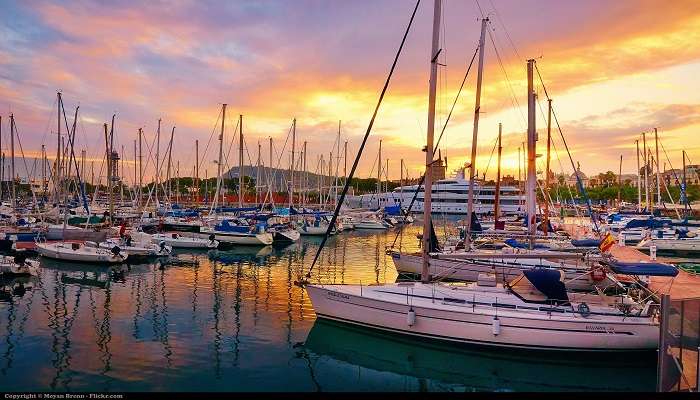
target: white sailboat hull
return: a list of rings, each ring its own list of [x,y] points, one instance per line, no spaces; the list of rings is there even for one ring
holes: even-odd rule
[[[269,245],[273,243],[273,237],[271,233],[252,234],[232,232],[206,231],[199,233],[191,233],[192,236],[204,239],[208,239],[212,232],[215,236],[215,240],[224,243],[240,245],[261,246]]]
[[[219,242],[215,240],[204,239],[179,235],[173,239],[172,235],[162,234],[155,234],[150,238],[154,244],[158,244],[162,241],[173,248],[205,249],[214,249],[218,247]]]
[[[80,246],[78,250],[73,250],[71,243],[37,243],[36,249],[39,254],[45,257],[61,260],[94,263],[120,263],[125,261],[129,253],[121,252],[117,255],[113,254],[111,251],[95,247],[90,247]]]
[[[310,236],[325,236],[327,230],[327,226],[321,226],[317,227],[311,226],[301,226],[296,229],[301,235]],[[331,235],[335,234],[335,230],[331,230]]]
[[[408,335],[440,340],[504,347],[517,347],[552,350],[589,351],[635,351],[657,349],[659,327],[647,317],[608,318],[590,315],[586,317],[573,313],[548,313],[541,311],[531,312],[470,304],[472,294],[455,295],[454,301],[445,301],[441,298],[437,298],[432,285],[417,284],[405,288],[396,284],[380,286],[338,285],[310,285],[306,287],[317,317]],[[410,324],[409,312],[411,308],[415,313],[414,323]],[[483,300],[478,295],[474,295],[477,304]],[[504,300],[508,297],[504,292],[501,296]],[[457,301],[465,301],[460,305]]]

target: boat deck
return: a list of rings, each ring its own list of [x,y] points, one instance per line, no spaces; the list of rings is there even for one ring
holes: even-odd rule
[[[679,274],[675,277],[651,277],[649,288],[655,292],[661,294],[669,294],[673,300],[696,298],[700,298],[700,276],[691,274],[685,271],[679,269]],[[614,245],[610,251],[612,255],[620,261],[631,262],[650,261],[650,257],[636,249],[626,246]],[[657,261],[666,262],[673,262],[673,260],[661,257],[657,257]]]

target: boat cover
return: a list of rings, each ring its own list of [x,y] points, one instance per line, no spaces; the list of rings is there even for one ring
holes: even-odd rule
[[[633,275],[656,276],[667,276],[674,277],[678,274],[678,270],[674,265],[662,263],[648,262],[618,262],[609,263],[610,268],[616,273],[620,274]]]
[[[561,271],[553,269],[537,268],[526,270],[524,270],[523,273],[525,277],[535,288],[541,292],[550,300],[561,301],[565,302],[568,301],[568,297],[564,283],[561,280],[562,275]]]
[[[251,229],[250,226],[246,226],[232,225],[228,220],[224,220],[215,226],[215,231],[226,232],[249,233]]]
[[[520,242],[513,238],[509,238],[504,241],[505,244],[511,247],[516,248],[522,248],[524,249],[529,248],[529,244],[525,242]],[[534,247],[536,249],[543,249],[547,248],[547,246],[540,244],[535,244]]]
[[[598,247],[600,244],[600,240],[596,239],[588,238],[587,239],[573,240],[571,240],[572,245],[576,247]]]
[[[393,206],[385,206],[384,210],[387,215],[395,216],[399,216],[402,215],[401,205],[395,205]]]

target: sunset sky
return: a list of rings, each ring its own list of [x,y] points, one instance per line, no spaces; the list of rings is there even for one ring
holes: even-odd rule
[[[195,139],[199,139],[202,154],[217,120],[222,103],[228,103],[226,142],[231,140],[238,115],[244,114],[244,131],[248,152],[255,163],[258,139],[263,143],[263,159],[268,163],[267,138],[273,136],[277,153],[281,151],[293,117],[297,118],[297,144],[308,140],[308,166],[313,172],[318,154],[331,152],[339,121],[354,157],[415,2],[406,0],[314,1],[226,1],[178,0],[141,2],[35,1],[4,1],[0,29],[0,113],[3,119],[3,150],[8,153],[8,115],[15,113],[24,155],[37,155],[43,142],[52,156],[56,150],[55,91],[62,90],[69,115],[79,103],[81,114],[76,145],[98,160],[103,152],[102,124],[116,112],[116,141],[126,146],[126,161],[133,160],[133,141],[142,126],[149,142],[153,140],[158,118],[163,119],[163,150],[172,126],[176,125],[173,159],[181,161],[181,175],[192,175]],[[656,127],[673,166],[679,168],[682,148],[694,163],[700,163],[700,2],[696,0],[646,1],[445,0],[440,77],[438,96],[438,122],[444,120],[478,41],[481,13],[492,18],[487,39],[477,169],[495,173],[495,159],[488,163],[500,121],[504,127],[504,168],[517,175],[517,146],[526,138],[526,58],[536,58],[575,161],[589,174],[618,169],[619,157],[623,155],[623,172],[635,171],[634,139]],[[389,176],[399,178],[399,159],[405,159],[411,177],[420,175],[425,139],[430,42],[433,1],[423,0],[361,163],[359,177],[372,172],[379,139],[383,139],[384,156],[390,158]],[[476,74],[473,70],[440,147],[452,171],[467,160],[471,139]],[[555,172],[572,170],[559,137],[555,141],[561,160],[552,163]],[[216,155],[212,142],[200,168],[212,177]],[[539,153],[546,146],[543,116],[538,109]],[[237,150],[232,150],[229,164],[237,164]],[[545,112],[544,94],[538,83],[538,92]],[[288,153],[274,156],[282,159],[286,168]]]

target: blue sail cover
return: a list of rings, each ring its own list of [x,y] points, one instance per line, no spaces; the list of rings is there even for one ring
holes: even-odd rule
[[[559,270],[539,268],[532,268],[534,269],[524,270],[523,273],[533,286],[545,295],[550,300],[564,302],[568,301],[568,297],[564,283],[561,280],[561,273]]]
[[[251,231],[251,227],[247,226],[232,225],[228,220],[224,220],[215,226],[215,231],[225,232],[248,233]]]
[[[648,219],[632,219],[625,225],[625,229],[636,228],[660,228],[666,225],[670,224],[671,221],[666,219],[660,219],[650,218]]]
[[[509,238],[504,241],[505,244],[511,247],[516,248],[521,248],[525,249],[529,248],[529,244],[525,242],[520,242],[513,238]],[[534,247],[536,249],[543,249],[547,248],[546,246],[539,244],[535,244]]]
[[[615,262],[608,265],[614,272],[620,274],[633,275],[656,276],[662,276],[675,277],[678,273],[678,269],[674,266],[670,264],[660,263],[629,262]]]
[[[591,238],[587,238],[589,239],[571,240],[572,245],[576,247],[598,247],[600,244],[600,240]]]
[[[214,211],[219,212],[244,212],[255,211],[259,208],[255,207],[219,207]]]
[[[402,215],[401,205],[395,205],[393,206],[385,206],[384,210],[387,215],[395,216],[399,216]]]

